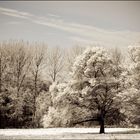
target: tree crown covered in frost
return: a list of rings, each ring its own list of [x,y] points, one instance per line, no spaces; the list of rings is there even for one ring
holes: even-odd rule
[[[105,77],[108,78],[106,77],[112,78],[107,75],[111,75],[114,71],[115,73],[115,66],[114,66],[110,55],[104,48],[100,47],[91,47],[93,48],[88,48],[83,54],[78,57],[77,58],[73,66],[73,68],[72,75],[74,79],[88,79],[93,86],[94,86],[97,78],[101,78],[104,80]],[[102,77],[104,77],[103,79]],[[107,80],[106,78],[105,80]]]

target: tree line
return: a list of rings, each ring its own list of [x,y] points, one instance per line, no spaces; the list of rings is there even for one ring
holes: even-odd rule
[[[0,128],[26,128],[49,127],[64,127],[93,126],[100,125],[100,133],[105,133],[104,129],[105,125],[110,126],[118,126],[125,127],[139,125],[140,123],[139,112],[140,100],[139,96],[140,68],[140,49],[139,45],[132,46],[128,47],[127,52],[123,53],[117,48],[113,49],[107,49],[100,47],[91,46],[87,48],[78,46],[68,49],[57,47],[49,47],[43,43],[32,43],[21,41],[4,41],[0,43]]]

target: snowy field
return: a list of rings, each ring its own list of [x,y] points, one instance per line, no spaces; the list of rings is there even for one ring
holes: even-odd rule
[[[107,139],[118,140],[122,139],[127,140],[125,139],[132,140],[140,140],[140,129],[130,128],[106,128],[105,130],[106,134],[98,134],[99,132],[99,128],[50,128],[46,129],[0,129],[0,139],[9,139],[7,140],[16,139],[53,139],[57,139],[55,140],[62,139],[86,139],[84,140],[90,139],[94,140],[95,139]]]

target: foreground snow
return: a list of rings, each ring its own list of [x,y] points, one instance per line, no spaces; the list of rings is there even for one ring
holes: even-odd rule
[[[14,135],[55,135],[65,133],[99,133],[99,128],[50,128],[46,129],[0,129],[0,135],[9,135],[7,136]],[[115,133],[131,131],[136,131],[140,129],[132,128],[106,128],[105,131],[107,133]]]
[[[130,128],[107,128],[106,127],[105,132],[109,134],[98,134],[99,132],[99,128],[50,128],[46,129],[0,129],[0,139],[132,139],[132,140],[136,139],[140,139],[140,133],[139,133],[126,134],[129,133],[138,131],[140,132],[140,129]]]

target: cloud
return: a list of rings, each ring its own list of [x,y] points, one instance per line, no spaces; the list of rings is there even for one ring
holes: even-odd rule
[[[13,9],[4,8],[0,7],[0,12],[5,15],[9,16],[23,19],[31,21],[33,23],[49,27],[57,29],[73,34],[74,36],[74,37],[70,39],[75,40],[80,40],[80,38],[82,42],[86,42],[91,41],[101,43],[105,45],[110,45],[110,46],[115,44],[116,45],[126,46],[132,43],[140,41],[140,32],[124,31],[107,30],[98,28],[90,25],[86,25],[72,22],[66,22],[63,18],[62,20],[59,16],[52,14],[50,14],[46,17],[42,17],[31,14],[32,13],[23,12]]]
[[[21,24],[21,22],[15,21],[10,21],[8,22],[7,23],[7,24],[14,25]]]
[[[27,17],[19,14],[7,12],[2,12],[2,14],[14,17],[20,18],[27,19]]]
[[[48,16],[56,18],[62,18],[60,16],[55,14],[50,14],[49,12]]]
[[[0,7],[1,12],[2,11],[9,12],[15,13],[13,12],[19,12],[17,10],[6,8]]]
[[[21,12],[17,10],[5,8],[0,7],[0,10],[2,14],[10,16],[19,18],[28,19],[33,16],[32,14],[25,12]]]

